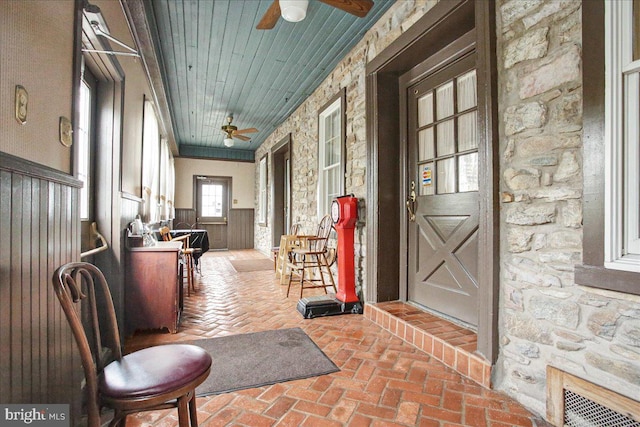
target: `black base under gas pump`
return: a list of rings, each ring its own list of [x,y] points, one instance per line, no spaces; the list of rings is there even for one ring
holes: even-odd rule
[[[338,197],[332,201],[331,214],[338,237],[337,244],[338,276],[338,293],[309,297],[300,299],[297,305],[297,310],[306,318],[345,314],[363,314],[363,307],[355,292],[354,242],[355,226],[358,218],[357,211],[357,199],[352,195]]]

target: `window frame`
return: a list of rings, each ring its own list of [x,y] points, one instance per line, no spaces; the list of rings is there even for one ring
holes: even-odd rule
[[[80,191],[80,219],[84,222],[92,222],[94,219],[94,178],[95,140],[95,129],[97,86],[97,80],[93,74],[84,64],[84,59],[80,86],[86,85],[90,94],[89,107],[90,110],[88,119],[87,140],[87,161],[86,180],[81,177],[82,173],[80,161],[82,146],[80,137],[77,138],[76,155],[76,176],[85,183]],[[80,101],[78,101],[78,134],[81,131],[80,126],[82,122],[81,117],[82,113],[81,108]],[[82,203],[86,203],[87,215],[86,217],[82,215],[83,208]],[[86,194],[86,200],[83,200],[82,193]]]
[[[605,2],[605,62],[610,71],[605,76],[605,144],[605,174],[608,183],[605,187],[605,267],[615,269],[640,272],[640,242],[638,230],[639,211],[638,207],[638,133],[636,120],[628,120],[638,115],[638,82],[640,61],[633,61],[633,2]],[[635,94],[635,98],[630,95]]]
[[[583,83],[583,153],[584,157],[583,178],[583,241],[582,264],[575,266],[575,282],[580,285],[632,294],[640,295],[640,276],[637,272],[608,268],[605,250],[607,239],[606,234],[609,230],[606,222],[611,214],[606,214],[606,187],[612,184],[604,171],[608,168],[604,154],[607,147],[607,138],[605,124],[605,22],[605,5],[603,1],[583,2],[583,23],[582,34],[583,46],[590,47],[583,50],[583,82],[589,82],[588,86]]]
[[[267,227],[268,200],[268,153],[265,153],[260,159],[258,167],[258,213],[257,217],[259,226]]]
[[[340,158],[337,166],[339,178],[338,187],[339,185],[338,196],[343,195],[345,191],[346,159],[346,88],[343,88],[318,110],[318,161],[317,165],[318,169],[317,196],[317,214],[319,219],[330,212],[331,201],[327,200],[327,186],[324,179],[324,146],[325,142],[323,138],[325,134],[323,130],[323,119],[337,110],[340,118],[340,149],[339,147]]]

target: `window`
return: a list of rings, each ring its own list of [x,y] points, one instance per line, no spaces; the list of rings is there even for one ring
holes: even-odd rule
[[[575,280],[577,284],[640,295],[640,276],[633,258],[637,259],[624,236],[634,237],[628,226],[629,214],[622,214],[627,209],[635,210],[625,196],[625,191],[633,191],[631,173],[626,173],[624,168],[631,166],[634,162],[620,163],[629,157],[629,153],[619,153],[625,149],[637,149],[637,133],[635,141],[636,148],[629,146],[633,144],[633,128],[614,128],[613,123],[624,124],[624,116],[638,109],[638,90],[634,93],[610,86],[617,80],[618,84],[633,82],[637,77],[638,43],[639,1],[626,0],[622,2],[592,1],[582,2],[583,79],[583,172],[584,176],[583,209],[583,240],[582,263],[575,266]],[[609,71],[617,65],[606,63],[607,59],[618,62],[616,76],[607,81],[605,70]],[[630,41],[634,50],[632,60],[628,61]],[[620,219],[620,226],[616,226],[614,218]],[[631,37],[635,26],[635,40]],[[610,233],[617,233],[612,239]],[[628,20],[633,16],[634,21]]]
[[[605,2],[605,61],[608,72],[605,78],[605,174],[608,183],[605,187],[605,267],[615,269],[640,272],[640,195],[638,191],[640,187],[640,146],[638,118],[640,114],[640,63],[638,42],[640,29],[637,28],[640,0]]]
[[[318,128],[319,132],[318,179],[318,214],[319,218],[329,213],[332,200],[344,194],[344,153],[345,125],[344,114],[346,98],[344,89],[320,110]]]
[[[258,198],[259,196],[258,205],[258,223],[262,225],[266,225],[267,221],[267,208],[268,180],[267,175],[268,171],[267,166],[267,155],[265,154],[261,159],[259,163],[259,185]]]
[[[77,175],[79,180],[83,182],[83,186],[80,192],[80,210],[81,220],[86,221],[91,220],[91,195],[94,193],[91,190],[93,183],[91,179],[92,140],[93,112],[95,85],[95,80],[89,70],[84,68],[80,87],[79,114],[78,135],[76,139],[77,146]]]

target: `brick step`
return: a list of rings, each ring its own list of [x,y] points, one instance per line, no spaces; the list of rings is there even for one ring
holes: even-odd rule
[[[472,331],[424,311],[412,305],[398,301],[371,304],[366,304],[364,308],[364,316],[401,339],[428,354],[467,378],[488,389],[491,389],[491,364],[476,353],[477,345],[477,335]]]

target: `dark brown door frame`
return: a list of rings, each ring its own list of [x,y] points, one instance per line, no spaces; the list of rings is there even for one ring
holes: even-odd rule
[[[492,363],[497,359],[498,349],[499,242],[498,143],[495,23],[495,1],[453,0],[439,3],[368,64],[366,69],[367,123],[367,231],[366,240],[368,255],[366,268],[367,288],[365,300],[376,302],[400,299],[400,280],[404,278],[406,283],[406,251],[402,254],[403,241],[406,237],[406,217],[403,198],[407,192],[405,166],[396,160],[404,157],[404,144],[399,141],[398,125],[400,121],[399,77],[458,38],[475,28],[477,36],[477,75],[479,91],[478,108],[479,135],[485,143],[479,149],[479,162],[487,167],[480,175],[480,244],[482,248],[478,274],[480,282],[484,283],[479,302],[478,351]]]
[[[285,162],[285,157],[288,152],[291,165],[292,154],[291,143],[291,134],[289,133],[272,147],[270,151],[271,162],[270,169],[273,173],[273,177],[270,190],[272,203],[271,216],[272,242],[274,246],[278,246],[281,235],[285,234],[289,231],[284,229],[283,219],[284,199],[284,182],[285,176],[284,172]],[[291,204],[289,201],[289,217],[291,220]],[[289,173],[289,188],[291,188],[291,173]]]

